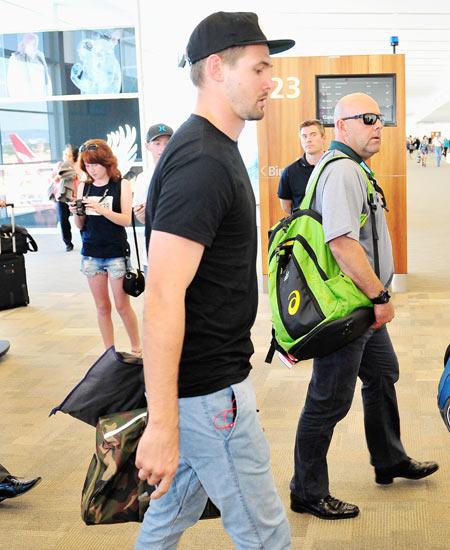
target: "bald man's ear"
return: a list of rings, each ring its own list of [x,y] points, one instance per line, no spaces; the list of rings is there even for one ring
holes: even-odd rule
[[[224,76],[223,67],[223,61],[220,56],[215,54],[211,54],[206,60],[205,68],[205,72],[209,77],[218,82],[223,81]]]
[[[345,121],[341,119],[339,119],[335,121],[335,129],[339,131],[342,131],[345,126]]]

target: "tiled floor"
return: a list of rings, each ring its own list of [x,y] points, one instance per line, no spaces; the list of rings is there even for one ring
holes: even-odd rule
[[[409,275],[407,293],[395,295],[397,317],[389,328],[401,363],[401,377],[397,387],[401,411],[403,440],[409,453],[417,459],[437,459],[442,467],[434,476],[420,482],[396,481],[393,486],[383,487],[374,484],[363,433],[361,400],[358,391],[350,414],[336,428],[329,455],[329,468],[333,494],[358,504],[362,512],[357,519],[341,522],[325,522],[309,516],[287,512],[293,534],[293,550],[448,550],[450,546],[449,498],[450,492],[450,435],[444,427],[436,406],[437,383],[442,369],[442,357],[450,338],[450,278],[449,241],[450,165],[436,169],[430,157],[430,167],[422,168],[413,161],[408,162]],[[94,447],[94,429],[61,414],[48,418],[48,413],[80,378],[102,351],[92,300],[79,270],[79,249],[67,254],[57,236],[37,235],[40,252],[26,257],[31,301],[30,307],[0,312],[0,334],[11,341],[11,351],[0,363],[0,414],[2,419],[0,461],[16,474],[44,476],[42,484],[26,496],[0,503],[0,548],[15,550],[78,550],[132,548],[138,528],[138,524],[86,527],[80,519],[79,506],[81,487]],[[252,376],[266,433],[270,443],[275,480],[284,504],[288,508],[294,434],[311,370],[309,361],[290,371],[276,362],[270,367],[263,362],[270,333],[267,296],[261,293],[259,313],[253,333],[256,351]],[[180,548],[187,550],[221,550],[233,548],[218,519],[200,523],[184,535]],[[117,349],[128,350],[126,336],[120,328],[117,335]],[[136,310],[141,314],[142,302],[141,297],[135,301]]]

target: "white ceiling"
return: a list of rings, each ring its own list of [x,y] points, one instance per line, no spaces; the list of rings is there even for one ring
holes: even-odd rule
[[[406,58],[407,102],[407,120],[409,128],[419,122],[450,122],[450,7],[445,2],[435,3],[418,0],[337,1],[323,0],[315,5],[312,1],[308,7],[298,0],[283,0],[275,10],[273,0],[234,1],[200,0],[177,8],[173,2],[163,7],[153,0],[0,0],[0,33],[34,30],[135,25],[140,16],[140,4],[151,2],[155,7],[153,24],[167,28],[167,39],[176,44],[181,53],[194,23],[213,11],[223,10],[255,11],[259,16],[262,27],[269,38],[295,38],[298,44],[287,54],[296,56],[325,55],[346,55],[392,53],[389,36],[396,35],[400,38],[397,53],[404,53]],[[141,21],[141,33],[146,31],[146,21]]]

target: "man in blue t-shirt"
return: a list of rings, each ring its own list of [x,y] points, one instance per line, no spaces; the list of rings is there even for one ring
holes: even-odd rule
[[[289,215],[298,208],[304,196],[306,187],[310,176],[315,166],[320,159],[325,149],[325,133],[323,125],[319,120],[314,119],[303,121],[300,126],[300,142],[304,152],[302,156],[283,170],[279,184],[278,193],[283,210]]]
[[[269,550],[288,550],[290,546],[289,525],[271,474],[269,449],[258,419],[255,395],[249,377],[253,349],[250,332],[256,316],[258,295],[256,273],[257,234],[255,197],[237,142],[246,120],[261,120],[274,85],[271,75],[271,53],[279,53],[293,46],[293,40],[268,41],[259,27],[256,14],[218,12],[201,21],[191,35],[187,48],[192,80],[199,94],[194,112],[171,138],[155,169],[146,204],[146,233],[149,262],[144,311],[144,366],[148,403],[148,424],[139,443],[136,460],[140,478],[157,487],[145,516],[136,546],[137,550],[175,548],[183,532],[200,518],[209,497],[221,512],[223,524],[237,548],[263,548]]]

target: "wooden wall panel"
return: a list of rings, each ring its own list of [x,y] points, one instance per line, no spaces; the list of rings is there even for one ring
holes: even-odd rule
[[[273,76],[282,79],[283,83],[288,84],[288,77],[299,78],[300,94],[297,98],[287,98],[289,94],[294,95],[294,89],[284,85],[280,92],[284,95],[284,99],[273,99],[269,102],[264,119],[258,123],[258,136],[262,256],[262,272],[267,275],[267,235],[269,228],[277,222],[283,215],[277,195],[277,191],[281,170],[302,154],[297,133],[301,120],[316,118],[315,89],[315,75],[396,73],[396,102],[397,126],[383,128],[381,151],[371,159],[370,164],[386,194],[390,211],[387,217],[394,249],[395,272],[399,274],[407,273],[406,166],[405,131],[405,94],[404,55],[388,55],[293,58],[273,58],[274,69]],[[326,128],[327,143],[333,139],[333,128]]]

